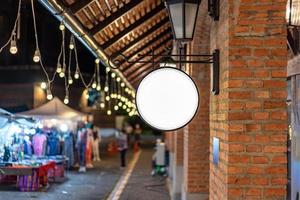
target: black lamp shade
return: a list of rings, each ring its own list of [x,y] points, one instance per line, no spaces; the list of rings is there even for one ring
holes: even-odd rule
[[[200,0],[166,0],[166,6],[168,11],[174,34],[176,40],[192,40],[193,38],[198,11],[199,8]]]
[[[296,26],[300,26],[300,0],[288,0],[287,3],[287,8],[286,17],[289,25]]]

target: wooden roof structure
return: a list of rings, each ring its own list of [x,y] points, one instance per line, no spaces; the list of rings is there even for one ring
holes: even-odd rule
[[[132,60],[136,60],[141,59],[138,55],[152,52],[153,50],[155,54],[163,53],[166,48],[171,48],[173,43],[172,42],[173,37],[167,11],[162,0],[58,0],[69,10],[70,14],[74,15],[90,35],[92,35],[99,45],[109,57],[121,53]],[[123,61],[119,69],[131,84],[136,87],[139,82],[147,73],[153,67],[152,64],[129,64]]]

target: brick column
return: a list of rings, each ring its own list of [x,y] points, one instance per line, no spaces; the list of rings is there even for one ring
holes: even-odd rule
[[[182,192],[182,200],[201,200],[208,199],[209,189],[209,114],[210,84],[210,69],[209,65],[197,64],[186,66],[186,70],[196,83],[199,91],[200,99],[199,109],[197,114],[191,122],[183,129],[184,147],[183,167],[184,177]],[[210,52],[209,43],[210,33],[209,29],[211,21],[207,13],[207,2],[202,2],[199,9],[199,14],[195,31],[194,39],[189,47],[188,52],[194,54],[209,54]]]
[[[175,151],[170,154],[170,164],[169,168],[170,172],[172,175],[169,179],[169,183],[170,195],[172,200],[181,200],[181,193],[183,178],[183,133],[183,129],[179,129],[181,130],[174,131],[174,143],[173,147]]]
[[[211,32],[211,49],[217,48],[221,49],[221,91],[219,96],[211,98],[210,121],[211,145],[212,152],[212,137],[220,138],[220,160],[219,165],[210,164],[210,200],[261,199],[285,199],[286,193],[287,162],[286,153],[287,126],[286,103],[286,74],[287,58],[285,14],[286,0],[275,1],[269,0],[265,1],[249,0],[231,1],[221,0],[221,11],[220,22],[214,23]]]

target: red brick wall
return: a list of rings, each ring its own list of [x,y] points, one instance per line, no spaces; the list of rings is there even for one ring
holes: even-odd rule
[[[287,162],[286,153],[287,118],[286,113],[286,74],[287,58],[285,12],[286,0],[276,1],[269,0],[263,1],[251,0],[229,1],[221,0],[221,11],[220,22],[213,24],[211,34],[211,49],[220,48],[221,52],[221,91],[219,96],[211,98],[210,123],[211,143],[213,135],[220,138],[220,163],[218,167],[210,163],[210,200],[232,199],[285,199],[286,191]]]
[[[178,166],[183,166],[183,148],[184,144],[183,139],[184,134],[183,129],[181,129],[176,131],[175,130],[174,139],[174,148],[175,160],[175,164]]]
[[[210,79],[210,68],[208,65],[198,64],[194,64],[187,67],[187,71],[196,83],[200,94],[200,100],[199,109],[196,115],[190,124],[189,124],[183,129],[184,135],[184,186],[185,192],[191,194],[196,193],[209,194],[209,119]],[[209,29],[210,19],[207,13],[207,3],[203,2],[200,7],[200,10],[195,31],[194,39],[189,47],[188,52],[195,54],[206,54],[210,53],[209,42],[210,34]]]

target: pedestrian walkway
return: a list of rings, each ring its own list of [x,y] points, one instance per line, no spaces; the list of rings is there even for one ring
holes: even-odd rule
[[[143,149],[134,169],[122,194],[120,198],[122,200],[169,200],[169,194],[167,190],[166,183],[166,178],[159,176],[152,177],[151,174],[152,169],[151,167],[151,163],[153,151],[152,149]]]

